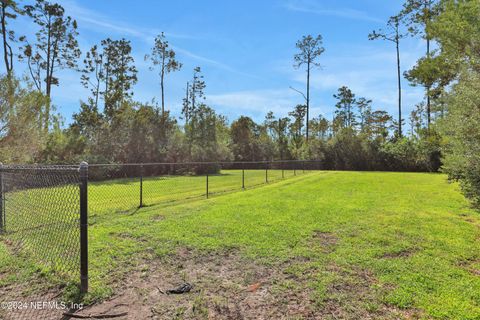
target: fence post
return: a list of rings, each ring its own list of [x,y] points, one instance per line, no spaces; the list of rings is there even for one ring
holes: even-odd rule
[[[283,162],[281,163],[282,171],[282,179],[284,179],[285,178],[284,171],[285,164]]]
[[[305,173],[305,161],[302,161],[302,173]]]
[[[143,182],[144,168],[143,163],[140,167],[140,195],[139,208],[142,208],[143,206]]]
[[[245,165],[243,163],[242,166],[242,189],[245,190],[245,168],[244,170]]]
[[[208,170],[207,168],[206,179],[206,197],[208,200],[209,196],[209,177]]]
[[[3,184],[3,165],[4,164],[0,163],[0,234],[4,232],[4,221],[5,223],[4,216],[4,203]]]
[[[265,173],[265,183],[268,183],[268,162],[266,162]]]
[[[82,162],[79,169],[80,185],[80,282],[80,290],[82,294],[88,292],[88,163]]]

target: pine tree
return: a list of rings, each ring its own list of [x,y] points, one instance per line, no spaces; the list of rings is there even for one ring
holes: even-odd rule
[[[165,93],[164,87],[165,77],[168,73],[180,70],[182,66],[182,64],[176,60],[176,54],[173,49],[169,49],[169,44],[166,40],[163,32],[155,38],[155,42],[154,46],[151,50],[151,54],[145,56],[145,60],[150,60],[153,66],[149,68],[152,70],[156,67],[159,67],[160,71],[159,71],[161,91],[161,99],[162,115],[165,111]]]
[[[395,44],[396,51],[397,65],[397,75],[398,97],[398,136],[402,138],[402,93],[401,80],[400,47],[400,40],[406,36],[402,32],[400,22],[402,16],[398,15],[390,18],[387,24],[387,30],[385,31],[381,30],[377,31],[373,31],[369,36],[369,40],[373,40],[380,39],[392,42]]]
[[[59,85],[60,82],[55,73],[62,69],[76,69],[77,65],[77,60],[81,54],[77,40],[77,22],[69,16],[65,16],[65,10],[61,5],[43,0],[36,0],[35,5],[25,5],[25,11],[40,28],[36,33],[36,42],[31,45],[24,36],[20,40],[24,42],[22,54],[20,56],[22,60],[27,60],[29,70],[32,80],[39,92],[43,92],[42,82],[45,82],[45,88],[44,92],[50,101],[52,85]],[[48,101],[46,107],[44,129],[48,130],[50,118],[50,108],[51,102]]]
[[[307,78],[306,93],[305,99],[306,101],[306,128],[305,132],[307,144],[309,137],[309,122],[310,100],[310,83],[311,69],[314,67],[318,67],[321,65],[318,61],[319,58],[325,50],[323,46],[323,39],[321,35],[317,35],[316,37],[309,36],[303,36],[301,40],[296,43],[296,47],[300,52],[294,55],[294,60],[295,62],[294,67],[298,69],[303,65],[306,65]]]

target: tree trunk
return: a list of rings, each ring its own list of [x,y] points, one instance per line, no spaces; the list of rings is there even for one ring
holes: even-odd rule
[[[13,53],[7,39],[8,37],[6,29],[6,11],[7,3],[2,1],[1,12],[1,23],[3,44],[4,58],[7,76],[8,86],[8,104],[9,108],[8,117],[10,122],[13,116],[14,112],[14,90],[13,67]]]
[[[106,58],[107,59],[105,67],[105,83],[104,102],[104,112],[106,112],[108,107],[108,103],[109,87],[110,66],[110,58],[108,54]]]
[[[195,110],[195,96],[196,94],[195,89],[196,83],[194,80],[194,83],[192,85],[192,107],[191,109],[192,111]]]
[[[48,27],[47,45],[46,52],[47,50],[46,67],[46,76],[45,80],[46,84],[46,92],[47,100],[45,108],[44,130],[48,133],[48,126],[50,117],[51,98],[50,100],[51,92],[51,87],[52,77],[51,70],[53,70],[53,66],[50,65],[53,64],[53,60],[51,56],[52,52],[51,35],[51,27],[52,29],[51,21],[51,17],[49,15],[47,29]]]
[[[430,58],[430,40],[428,35],[427,26],[428,25],[430,21],[431,7],[432,1],[428,0],[425,3],[425,12],[427,19],[423,22],[425,22],[425,30],[426,44],[427,48],[426,50],[427,58]],[[429,83],[426,87],[427,109],[427,126],[428,130],[430,128],[431,120],[431,100],[430,95],[431,87]]]
[[[161,75],[161,95],[162,113],[162,118],[163,116],[165,111],[164,92],[164,83],[165,65],[165,52],[163,52],[162,60]]]
[[[431,88],[429,83],[426,87],[427,109],[427,126],[428,130],[430,128],[431,120],[431,103],[430,92]],[[430,58],[430,39],[428,39],[428,34],[427,36],[427,58]]]
[[[95,107],[98,111],[98,104],[99,96],[100,92],[99,94],[100,86],[100,82],[98,79],[97,84],[95,95]]]
[[[7,4],[2,2],[1,13],[1,26],[2,30],[3,44],[4,58],[7,74],[9,76],[12,70],[11,68],[12,66],[12,61],[9,61],[8,45],[7,41],[6,24],[6,8]]]
[[[307,66],[307,87],[306,106],[306,141],[308,145],[309,135],[309,117],[310,97],[310,61],[308,61]]]
[[[99,68],[101,68],[101,65],[98,64],[98,62],[96,63],[95,72],[96,81],[95,96],[95,107],[98,111],[98,101],[100,92],[100,83],[101,85],[99,74],[100,73]]]
[[[185,106],[186,106],[185,113],[185,123],[186,127],[188,125],[189,117],[189,112],[188,108],[189,102],[189,82],[187,82],[186,89]]]
[[[397,30],[396,46],[397,62],[397,68],[398,88],[398,110],[399,114],[398,125],[398,131],[399,137],[402,137],[402,97],[401,80],[401,76],[400,55],[399,41],[398,32],[398,28]]]

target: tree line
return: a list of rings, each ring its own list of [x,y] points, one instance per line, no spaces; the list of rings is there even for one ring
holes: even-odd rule
[[[160,102],[137,102],[132,97],[138,74],[130,40],[106,38],[83,53],[78,49],[78,24],[59,4],[43,0],[36,0],[33,5],[22,6],[12,0],[2,0],[0,14],[3,54],[6,73],[0,78],[0,160],[6,162],[77,163],[83,159],[93,163],[133,162],[240,161],[307,159],[320,161],[325,169],[423,171],[436,171],[442,168],[453,179],[459,179],[466,193],[474,199],[480,194],[478,151],[479,140],[477,100],[478,50],[475,40],[478,34],[478,1],[428,0],[406,0],[402,9],[386,22],[386,27],[366,35],[371,40],[379,39],[391,42],[394,46],[397,63],[391,71],[397,74],[398,96],[398,114],[394,116],[378,107],[367,97],[359,97],[347,86],[341,86],[333,96],[336,100],[334,116],[330,120],[321,115],[312,115],[310,77],[319,68],[324,49],[322,35],[306,35],[295,44],[297,51],[293,58],[293,67],[304,70],[306,77],[306,90],[294,89],[302,100],[284,117],[270,111],[260,123],[246,116],[230,121],[205,103],[207,83],[200,66],[191,70],[191,79],[186,83],[180,119],[174,118],[165,102],[166,88],[169,73],[181,71],[184,67],[162,32],[157,36],[145,58],[152,72],[159,73]],[[52,89],[62,84],[58,74],[61,69],[78,70],[80,83],[91,92],[81,103],[70,124],[65,127],[51,102]],[[402,41],[407,37],[417,37],[425,41],[425,54],[411,70],[402,70]],[[412,85],[425,87],[425,97],[406,118],[402,99],[402,77],[407,78]],[[32,38],[19,34],[10,26],[19,15],[29,17],[36,31]],[[20,76],[15,73],[16,63],[25,63],[28,72]]]

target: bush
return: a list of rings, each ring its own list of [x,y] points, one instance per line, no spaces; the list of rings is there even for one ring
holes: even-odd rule
[[[441,123],[441,127],[445,136],[444,159],[443,171],[449,175],[450,179],[459,181],[465,195],[473,201],[474,205],[480,208],[480,101],[480,76],[472,74],[467,74],[462,77],[449,96],[448,101],[448,115]]]

